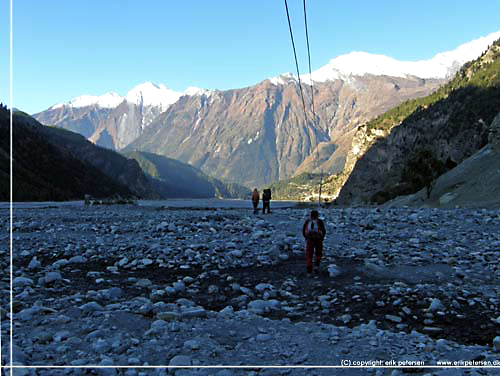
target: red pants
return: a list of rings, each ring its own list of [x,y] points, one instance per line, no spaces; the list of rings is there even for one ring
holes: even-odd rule
[[[313,258],[313,251],[315,254],[315,266],[319,266],[323,251],[323,241],[320,239],[306,239],[306,258],[307,272],[310,273],[312,272],[313,264],[312,260]]]

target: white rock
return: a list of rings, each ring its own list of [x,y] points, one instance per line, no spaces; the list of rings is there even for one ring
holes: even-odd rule
[[[54,269],[58,269],[63,266],[66,266],[69,262],[68,260],[64,259],[60,259],[52,264],[52,266]]]
[[[340,317],[340,320],[346,324],[351,321],[352,317],[352,316],[348,314],[345,314]]]
[[[103,307],[99,304],[97,302],[93,301],[85,304],[79,307],[82,311],[87,313],[89,312],[102,311],[103,309]]]
[[[261,239],[267,236],[265,232],[261,231],[257,231],[255,232],[251,235],[251,237],[254,241],[255,240]]]
[[[218,316],[224,317],[225,316],[233,316],[234,314],[234,310],[232,306],[226,306],[225,308],[218,312]]]
[[[388,314],[386,314],[385,317],[387,320],[397,323],[400,323],[402,321],[401,317],[396,316]]]
[[[92,346],[94,350],[98,353],[103,354],[109,351],[111,347],[111,346],[105,339],[99,338]]]
[[[35,255],[30,262],[28,266],[29,269],[36,269],[41,267],[41,263],[37,259]]]
[[[170,360],[169,365],[170,366],[190,366],[192,365],[192,361],[191,357],[184,355],[177,355]],[[175,372],[175,367],[174,369],[170,369],[174,372]]]
[[[233,257],[240,258],[243,256],[243,252],[240,250],[234,250],[230,252],[230,253]]]
[[[181,317],[184,318],[189,319],[196,318],[207,317],[207,312],[204,308],[200,307],[189,307],[191,308],[186,308],[181,310]]]
[[[69,259],[68,262],[69,264],[73,264],[84,263],[88,260],[83,256],[79,255],[80,256],[75,256]]]
[[[330,264],[327,268],[329,275],[333,278],[339,276],[341,273],[340,269],[334,264]]]
[[[498,351],[500,351],[500,336],[496,336],[493,340],[493,347]]]
[[[176,300],[176,304],[177,304],[184,307],[195,307],[196,305],[196,303],[191,300],[184,298],[180,298]]]
[[[186,287],[183,281],[178,281],[173,284],[173,287],[176,293],[184,292],[186,289]]]
[[[264,283],[260,283],[254,288],[258,291],[262,293],[262,292],[266,290],[270,290],[274,289],[274,286],[272,284]]]
[[[22,321],[29,321],[38,316],[41,310],[37,307],[31,307],[22,310],[15,315],[15,319]]]
[[[152,264],[153,264],[153,260],[152,260],[148,258],[145,258],[140,261],[144,266],[148,266]]]
[[[195,280],[194,278],[190,276],[185,276],[187,277],[184,277],[182,281],[186,284],[190,284],[194,282]]]
[[[55,272],[48,272],[45,276],[45,283],[49,284],[50,283],[62,280],[62,276],[59,272]]]
[[[156,227],[156,231],[163,232],[165,232],[168,228],[169,224],[168,223],[163,221],[164,222],[159,223]]]
[[[136,282],[136,284],[137,286],[146,288],[151,286],[152,284],[152,282],[148,279],[141,279]]]
[[[168,323],[164,320],[163,320],[160,319],[155,321],[151,324],[150,329],[156,332],[159,332],[167,330],[168,326]]]
[[[250,302],[247,309],[250,312],[260,315],[262,315],[271,311],[272,310],[278,310],[281,308],[281,304],[276,300],[262,300],[258,299]]]
[[[33,280],[25,277],[15,277],[13,281],[13,286],[14,288],[19,287],[24,287],[33,285]]]
[[[126,257],[122,258],[119,262],[118,265],[121,267],[125,266],[128,262],[130,260]]]
[[[441,352],[447,351],[449,349],[448,342],[446,339],[438,339],[436,342],[436,349]]]
[[[430,305],[428,308],[428,311],[432,311],[431,312],[444,310],[445,307],[444,306],[440,300],[433,298]]]
[[[196,340],[188,340],[184,342],[183,347],[184,347],[190,350],[198,350],[201,346],[200,342]]]
[[[167,311],[163,312],[160,312],[155,316],[159,319],[165,321],[171,321],[178,320],[180,317],[179,313],[172,311]]]
[[[256,340],[259,342],[263,342],[271,340],[273,337],[269,334],[265,333],[261,333],[256,336]]]

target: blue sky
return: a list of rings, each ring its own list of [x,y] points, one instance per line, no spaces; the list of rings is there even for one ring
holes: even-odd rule
[[[173,90],[182,91],[190,85],[210,89],[228,89],[252,85],[266,78],[295,69],[283,0],[157,0],[128,1],[124,0],[13,0],[14,29],[14,106],[30,113],[41,111],[58,102],[64,102],[82,94],[100,95],[111,90],[123,95],[135,85],[147,81],[164,84]],[[415,2],[397,0],[362,1],[306,0],[313,70],[325,65],[331,58],[353,51],[363,51],[383,54],[401,60],[415,60],[426,59],[476,38],[500,30],[500,0],[422,0]],[[0,101],[9,103],[9,0],[0,0]],[[302,0],[288,0],[299,57],[301,73],[307,72],[307,64],[302,7]]]

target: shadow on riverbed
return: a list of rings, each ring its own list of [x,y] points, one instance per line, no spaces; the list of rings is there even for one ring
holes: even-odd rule
[[[73,294],[77,291],[100,290],[118,286],[124,291],[119,301],[129,301],[136,297],[151,298],[151,288],[137,286],[134,282],[146,278],[159,289],[189,276],[194,279],[189,292],[184,291],[162,297],[161,301],[168,303],[184,297],[209,310],[219,311],[230,305],[235,310],[246,309],[251,301],[266,298],[261,295],[267,291],[269,299],[278,299],[282,309],[269,311],[265,315],[273,319],[288,318],[293,321],[322,322],[351,327],[374,320],[380,329],[410,332],[414,330],[427,334],[434,338],[444,338],[464,344],[490,345],[497,332],[495,326],[490,319],[494,313],[480,301],[458,297],[454,299],[440,291],[440,285],[452,281],[460,288],[460,280],[452,276],[450,266],[443,264],[433,264],[421,266],[404,265],[388,268],[373,267],[354,258],[325,256],[322,270],[319,275],[307,276],[305,269],[305,261],[302,255],[292,254],[289,259],[272,266],[261,266],[233,268],[206,272],[202,268],[180,269],[159,268],[151,266],[119,273],[110,272],[107,268],[114,265],[116,260],[96,263],[89,262],[73,270],[66,266],[62,267],[71,277],[71,285],[64,283],[42,290],[43,300],[54,300]],[[442,310],[432,311],[428,310],[433,299],[439,299],[443,306]],[[332,278],[326,269],[329,264],[335,264],[340,273]],[[112,302],[97,298],[96,301],[104,306]],[[256,286],[260,284],[269,284],[259,292]],[[14,309],[18,311],[25,307],[18,306]]]

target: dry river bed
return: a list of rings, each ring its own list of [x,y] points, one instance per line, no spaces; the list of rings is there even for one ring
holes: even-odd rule
[[[13,222],[13,318],[10,314],[9,210],[2,208],[1,263],[2,366],[10,362],[10,320],[13,319],[13,364],[28,366],[65,366],[69,368],[17,368],[15,375],[91,374],[104,375],[256,375],[347,374],[394,375],[410,372],[417,375],[500,374],[500,212],[491,210],[456,209],[452,210],[424,209],[329,208],[320,210],[328,231],[320,273],[311,277],[305,273],[304,242],[300,231],[308,211],[300,208],[275,208],[271,214],[254,216],[249,208],[169,208],[158,205],[91,206],[50,204],[15,208]],[[334,366],[362,364],[400,366],[437,366],[439,361],[472,362],[473,368],[299,368],[307,366]],[[148,366],[219,366],[215,368],[147,368]],[[75,368],[82,366],[132,366],[137,368]]]

